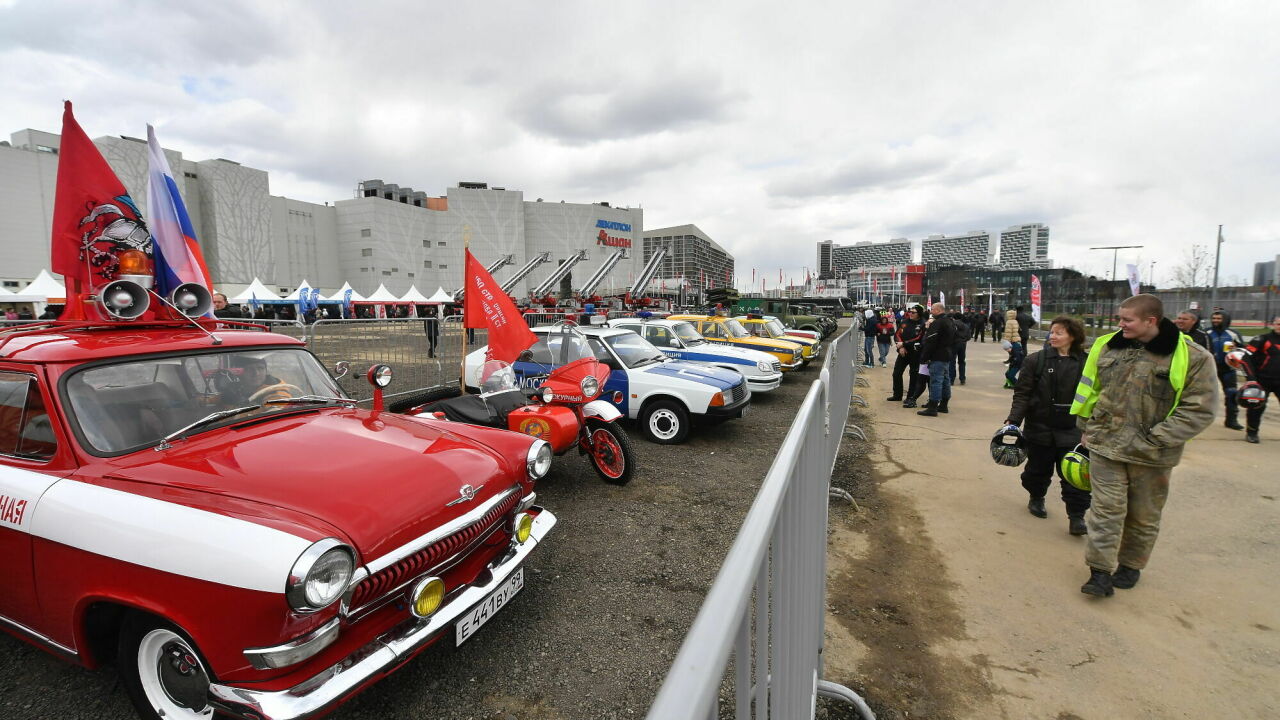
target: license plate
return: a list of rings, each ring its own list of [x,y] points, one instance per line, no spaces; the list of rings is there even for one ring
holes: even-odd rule
[[[485,598],[462,616],[455,626],[456,645],[461,645],[489,620],[522,589],[524,584],[523,573],[523,568],[518,568],[516,572]]]

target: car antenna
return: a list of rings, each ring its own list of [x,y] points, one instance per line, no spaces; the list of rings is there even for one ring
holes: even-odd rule
[[[193,317],[187,315],[179,309],[168,300],[155,291],[151,291],[152,295],[159,299],[162,303],[175,311],[179,316],[210,337],[214,346],[219,346],[224,342],[219,336],[211,332],[198,323]]]

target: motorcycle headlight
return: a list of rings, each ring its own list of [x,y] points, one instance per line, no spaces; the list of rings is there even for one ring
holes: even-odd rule
[[[530,478],[536,481],[545,476],[550,468],[552,460],[552,454],[549,443],[542,440],[535,440],[534,444],[530,446],[527,456],[527,470]]]
[[[541,390],[541,398],[544,403],[551,403],[554,398],[554,391],[548,386],[544,386]]]
[[[599,391],[599,382],[595,376],[588,376],[583,378],[580,384],[582,392],[585,398],[590,398],[595,396]]]
[[[757,361],[757,368],[762,372],[770,372],[772,369],[772,363],[769,361]]]
[[[303,552],[295,562],[286,583],[286,599],[294,610],[304,613],[315,612],[333,603],[342,595],[351,579],[355,567],[354,550],[336,538],[325,538],[314,543]]]

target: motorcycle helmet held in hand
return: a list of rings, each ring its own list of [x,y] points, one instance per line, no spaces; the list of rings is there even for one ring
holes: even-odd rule
[[[990,451],[993,459],[997,464],[1012,467],[1016,467],[1022,464],[1027,459],[1027,442],[1018,426],[1010,424],[1003,427],[993,436],[990,442]]]
[[[1066,453],[1056,467],[1058,477],[1080,490],[1087,492],[1091,490],[1089,452],[1083,445],[1077,445],[1074,449]]]
[[[1243,384],[1237,394],[1237,404],[1246,409],[1261,407],[1265,404],[1267,397],[1265,389],[1256,381],[1248,381]]]

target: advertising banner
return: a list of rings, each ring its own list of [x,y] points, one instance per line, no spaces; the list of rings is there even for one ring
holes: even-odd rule
[[[1041,283],[1039,277],[1033,274],[1031,277],[1031,286],[1030,295],[1032,310],[1032,317],[1038,324],[1041,320]]]

